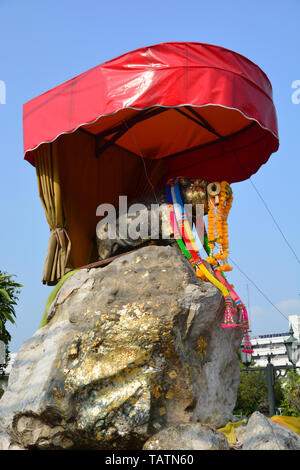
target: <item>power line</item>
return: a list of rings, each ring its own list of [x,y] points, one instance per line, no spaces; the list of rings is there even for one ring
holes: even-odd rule
[[[300,260],[298,256],[281,229],[278,222],[276,220],[268,206],[263,197],[252,180],[248,175],[248,173],[245,168],[242,162],[235,152],[234,151],[234,155],[237,163],[240,167],[245,176],[245,179],[249,179],[250,182],[252,186],[264,205],[267,211],[271,217],[278,230],[289,248],[300,265]]]
[[[249,180],[257,194],[263,203],[266,209],[271,217],[277,228],[281,234],[287,245],[295,257],[299,264],[300,264],[300,260],[295,251],[288,241],[286,237],[280,227],[278,223],[272,213],[265,201],[264,199],[258,190],[256,186],[250,176]]]
[[[288,321],[289,321],[288,319],[281,311],[267,296],[256,284],[252,279],[250,279],[248,275],[244,273],[237,263],[236,264],[232,258],[229,258],[230,260],[238,269],[254,286],[273,307]]]

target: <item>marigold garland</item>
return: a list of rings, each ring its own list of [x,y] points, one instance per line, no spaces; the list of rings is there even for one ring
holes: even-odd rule
[[[219,196],[208,194],[208,204],[209,208],[208,213],[208,226],[207,230],[208,240],[208,245],[210,249],[210,255],[207,259],[207,262],[214,265],[218,259],[219,265],[216,269],[220,271],[231,271],[232,267],[228,264],[227,259],[229,252],[228,229],[228,225],[227,218],[232,205],[233,199],[232,192],[228,190],[229,185],[225,180],[220,183],[216,183],[220,185],[220,191]],[[217,247],[218,248],[218,252],[214,254],[213,250]]]

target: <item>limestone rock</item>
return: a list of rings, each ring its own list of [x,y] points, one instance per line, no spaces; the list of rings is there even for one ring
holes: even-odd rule
[[[10,436],[0,427],[0,451],[15,450],[25,450],[24,448],[16,444],[11,442]]]
[[[8,434],[0,427],[0,451],[3,450],[8,450],[10,443],[10,438]]]
[[[221,427],[229,421],[235,404],[240,372],[237,355],[242,333],[238,328],[224,330],[221,326],[224,310],[223,296],[212,284],[199,280],[188,262],[175,247],[148,246],[117,259],[104,268],[85,270],[69,278],[49,309],[49,323],[34,334],[19,350],[9,380],[7,389],[0,402],[0,424],[10,436],[13,442],[25,448],[50,449],[140,449],[148,438],[165,427],[173,424],[195,422]]]
[[[62,304],[67,297],[68,297],[75,291],[87,280],[88,276],[88,269],[81,269],[81,270],[72,275],[68,280],[68,282],[65,282],[59,291],[55,299],[50,306],[47,311],[47,322],[49,322],[55,314],[56,310],[60,304]],[[58,320],[60,321],[62,320],[61,315]]]
[[[229,450],[229,446],[225,435],[206,425],[203,425],[199,423],[187,423],[183,424],[173,425],[165,428],[161,431],[151,437],[144,445],[143,450]]]
[[[241,437],[243,444],[243,450],[300,450],[300,436],[287,428],[279,424],[274,422],[260,413],[255,411],[251,416],[246,427],[243,429],[243,433]]]
[[[242,423],[239,426],[235,427],[236,442],[233,447],[242,448],[243,446],[243,441],[246,431],[246,429],[247,425],[246,422]]]

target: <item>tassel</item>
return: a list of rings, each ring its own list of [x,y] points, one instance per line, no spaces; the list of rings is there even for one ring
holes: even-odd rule
[[[232,300],[231,298],[226,296],[225,299],[225,306],[224,321],[222,324],[222,326],[223,328],[234,327],[238,326],[234,319],[234,314],[236,313],[236,309],[233,307]]]
[[[242,352],[249,353],[249,354],[253,354],[254,351],[253,351],[249,334],[249,330],[246,330],[244,335],[243,344],[244,348],[243,346]]]
[[[240,328],[243,328],[247,329],[249,328],[247,311],[246,310],[243,304],[240,300],[236,300],[237,309],[238,315],[237,323]]]

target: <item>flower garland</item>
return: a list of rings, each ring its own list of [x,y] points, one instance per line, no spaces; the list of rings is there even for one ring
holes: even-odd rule
[[[223,274],[218,269],[220,265],[217,259],[226,260],[229,251],[228,238],[227,217],[231,207],[232,201],[232,195],[226,196],[226,188],[229,184],[223,181],[220,186],[221,192],[220,200],[222,204],[225,217],[219,218],[218,231],[218,240],[222,246],[220,251],[223,257],[211,257],[213,262],[213,268],[216,278],[208,271],[201,258],[190,227],[185,214],[179,188],[178,180],[170,180],[166,187],[167,193],[167,200],[170,212],[170,220],[175,239],[184,254],[196,270],[196,275],[202,279],[211,281],[223,294],[225,301],[225,311],[224,320],[222,324],[222,328],[235,327],[240,327],[244,329],[244,352],[252,352],[249,330],[248,316],[246,308]],[[210,258],[211,249],[216,245],[209,240],[204,226],[204,248]],[[211,227],[217,226],[214,216]],[[237,321],[234,320],[234,316],[237,312]],[[180,230],[182,234],[184,241],[181,239]],[[181,209],[181,214],[178,206],[178,202]],[[219,202],[217,197],[215,202]],[[233,302],[234,302],[237,308],[235,308]],[[212,229],[210,233],[212,236]]]
[[[216,269],[219,271],[231,271],[232,267],[228,264],[227,259],[229,252],[228,229],[228,225],[227,218],[232,205],[233,200],[232,191],[228,192],[229,185],[225,180],[220,183],[212,183],[210,186],[220,187],[219,193],[216,191],[212,191],[208,186],[208,204],[209,208],[208,215],[208,227],[207,231],[208,237],[208,245],[210,249],[210,254],[207,258],[207,262],[213,265],[219,264]],[[214,254],[213,251],[217,244],[218,248],[218,253]]]

